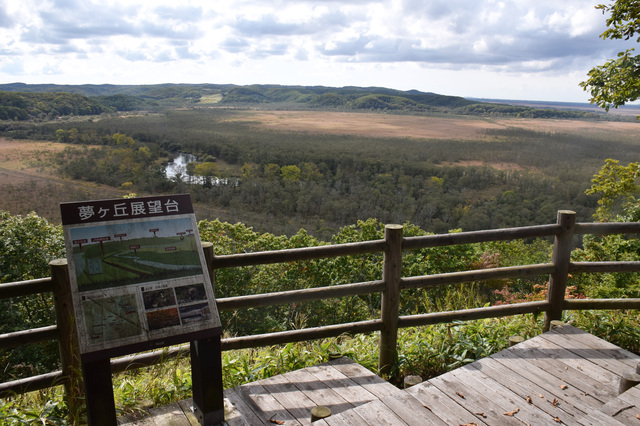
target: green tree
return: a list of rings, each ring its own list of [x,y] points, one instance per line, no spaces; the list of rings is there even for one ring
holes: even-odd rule
[[[592,180],[592,185],[585,193],[589,195],[597,194],[601,196],[598,202],[598,207],[594,215],[595,218],[600,221],[635,221],[639,219],[640,207],[638,207],[638,201],[637,197],[640,192],[640,185],[638,185],[637,180],[640,176],[640,167],[638,163],[630,163],[626,166],[620,165],[618,160],[606,159],[605,164],[597,174],[595,174]]]
[[[244,162],[242,168],[241,167],[242,176],[244,180],[248,180],[255,179],[257,175],[259,168],[259,166],[255,163]]]
[[[638,163],[630,163],[626,166],[621,166],[617,160],[607,159],[604,165],[592,180],[593,185],[585,193],[590,194],[598,194],[602,197],[598,200],[599,206],[594,216],[598,221],[629,222],[640,220],[640,209],[638,198],[640,191],[640,185],[636,182],[640,176],[640,169]],[[605,236],[591,235],[585,235],[582,248],[573,252],[573,261],[640,261],[640,240],[624,235],[614,234]],[[640,297],[640,273],[604,273],[597,276],[593,274],[579,274],[573,278],[571,284],[576,286],[579,291],[589,297],[601,298],[624,297]]]
[[[0,283],[4,283],[45,277],[49,275],[49,262],[54,259],[64,257],[64,242],[62,228],[51,224],[45,219],[33,213],[24,216],[13,216],[4,211],[0,211]],[[0,300],[0,334],[50,325],[56,322],[52,294],[37,294],[22,297]],[[5,367],[0,373],[0,380],[5,381],[50,371],[56,368],[58,364],[57,344],[52,342],[26,346],[18,348],[0,350],[0,362]]]
[[[591,94],[590,102],[599,106],[608,111],[610,107],[616,108],[623,105],[627,102],[637,100],[640,96],[640,55],[634,55],[635,48],[631,48],[618,53],[617,59],[612,59],[602,65],[595,67],[588,72],[589,79],[579,84],[583,89]],[[606,22],[608,29],[600,35],[601,38],[613,40],[620,39],[629,40],[640,32],[640,0],[616,0],[612,5],[599,4],[596,8],[602,10],[603,14],[610,14]],[[636,40],[640,43],[640,37]]]
[[[196,167],[198,163],[194,161],[195,162],[188,162],[186,165],[186,173],[190,176],[194,176],[196,173]]]
[[[68,133],[66,130],[62,129],[59,129],[55,131],[57,143],[58,142],[67,142],[68,140]]]
[[[50,224],[47,220],[34,213],[23,216],[13,216],[4,211],[0,211],[0,283],[10,282],[45,277],[49,275],[49,262],[54,259],[64,257],[64,242],[61,227]]]
[[[57,142],[72,143],[77,143],[81,140],[79,136],[78,128],[73,128],[68,130],[60,129],[56,130],[55,134]]]
[[[318,181],[323,178],[323,174],[320,171],[318,165],[312,162],[306,162],[302,164],[301,171],[301,178],[306,181]]]
[[[131,147],[135,144],[135,140],[131,137],[124,134],[118,133],[116,133],[112,135],[111,140],[116,145],[121,145],[129,147]]]
[[[200,163],[197,163],[195,167],[195,175],[202,177],[203,181],[203,185],[208,186],[212,185],[212,178],[217,175],[217,167],[216,163],[212,162],[204,162]]]
[[[281,172],[281,170],[280,166],[274,163],[269,163],[264,166],[264,175],[267,180],[272,181],[277,179]]]
[[[300,180],[301,171],[299,167],[295,165],[288,165],[286,166],[282,166],[281,171],[283,181],[288,182],[299,182]]]

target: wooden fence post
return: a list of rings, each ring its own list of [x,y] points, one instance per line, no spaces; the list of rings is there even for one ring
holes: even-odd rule
[[[71,418],[75,420],[79,420],[80,411],[84,401],[84,387],[82,379],[82,371],[78,339],[74,314],[73,303],[66,259],[57,259],[50,262],[50,269],[53,287],[53,292],[57,324],[61,365],[64,383],[66,401],[68,405]]]
[[[397,343],[399,300],[399,288],[401,279],[402,267],[402,249],[403,229],[403,225],[385,225],[385,247],[383,265],[383,274],[382,278],[385,284],[385,288],[382,294],[381,310],[382,330],[381,328],[379,355],[379,374],[382,376],[388,376],[397,358]]]
[[[201,244],[203,251],[207,268],[208,269],[207,273],[209,274],[212,286],[213,286],[214,294],[215,296],[215,271],[213,267],[214,256],[213,243],[209,242],[202,242]]]
[[[564,300],[568,275],[572,245],[572,241],[576,217],[576,213],[568,210],[559,210],[557,216],[557,222],[561,228],[561,232],[555,237],[552,261],[556,269],[550,276],[548,289],[547,300],[550,304],[549,310],[545,311],[544,324],[544,331],[550,330],[551,321],[557,320],[561,320],[564,306]]]

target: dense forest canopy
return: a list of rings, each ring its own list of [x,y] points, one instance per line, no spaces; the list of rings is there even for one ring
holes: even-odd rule
[[[297,108],[312,112],[399,114],[446,119],[453,117],[489,121],[499,117],[574,117],[600,119],[601,115],[574,110],[544,109],[488,103],[429,93],[378,88],[346,87],[342,88],[264,85],[165,85],[131,86],[95,85],[72,86],[0,84],[0,99],[25,113],[0,122],[0,133],[8,138],[58,141],[73,145],[45,161],[63,177],[99,183],[141,194],[165,192],[189,192],[198,205],[206,206],[203,218],[245,222],[262,231],[293,235],[302,227],[319,238],[328,238],[341,227],[372,217],[387,223],[413,222],[431,232],[446,232],[451,229],[472,230],[553,222],[557,210],[567,208],[577,211],[580,220],[590,220],[598,198],[584,194],[591,177],[607,158],[637,160],[640,156],[640,147],[633,138],[604,131],[546,131],[505,125],[495,126],[472,138],[458,138],[454,129],[450,139],[418,137],[375,137],[364,134],[338,134],[299,130],[280,130],[259,125],[248,112],[261,108],[278,109]],[[171,178],[166,176],[166,163],[181,153],[195,154],[197,160]],[[71,100],[76,109],[54,108],[62,100]],[[115,112],[101,115],[80,116],[97,111]]]
[[[238,119],[240,111],[214,108],[185,110],[127,117],[106,117],[96,121],[79,121],[7,126],[5,133],[14,137],[53,140],[73,144],[51,160],[62,176],[105,184],[141,194],[163,192],[190,192],[195,202],[215,208],[206,218],[245,222],[261,230],[291,235],[302,228],[319,237],[328,237],[340,227],[364,218],[374,217],[388,223],[413,222],[432,232],[446,232],[451,229],[473,230],[554,222],[556,210],[568,208],[578,211],[579,220],[589,220],[596,207],[597,198],[584,193],[592,176],[607,158],[640,159],[640,146],[633,141],[608,135],[570,132],[562,133],[506,128],[486,131],[483,140],[384,138],[271,130]],[[185,172],[170,179],[165,176],[165,162],[182,152],[194,154],[200,164],[191,175],[207,176],[207,182],[196,184]],[[490,167],[496,163],[512,164],[506,168]],[[118,142],[125,135],[132,143]],[[86,150],[88,145],[99,148]]]

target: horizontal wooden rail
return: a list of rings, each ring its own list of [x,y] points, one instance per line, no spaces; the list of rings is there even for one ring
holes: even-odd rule
[[[631,299],[568,299],[564,301],[563,306],[565,310],[617,310],[640,309],[640,298],[635,298]]]
[[[382,324],[382,320],[371,320],[365,321],[294,330],[280,332],[230,338],[221,341],[223,351],[260,347],[310,340],[320,339],[339,336],[345,334],[353,334],[373,332],[381,330]]]
[[[214,269],[288,262],[324,258],[365,254],[380,252],[384,250],[385,240],[373,240],[361,242],[271,251],[214,256],[213,263]],[[555,236],[560,232],[559,226],[555,224],[549,225],[540,225],[517,228],[510,228],[480,231],[473,231],[447,234],[410,237],[403,238],[402,249],[409,250],[423,248],[483,242]]]
[[[467,244],[494,241],[498,241],[518,239],[537,238],[559,235],[561,229],[556,223],[549,225],[540,225],[517,228],[509,228],[479,231],[474,231],[455,233],[410,237],[403,238],[402,248],[406,250],[452,245]]]
[[[610,235],[611,234],[631,234],[640,233],[640,222],[600,222],[596,223],[577,223],[575,226],[574,233],[579,234]]]
[[[9,349],[22,346],[54,340],[58,340],[59,336],[57,325],[52,325],[33,329],[19,331],[0,335],[0,349]]]
[[[0,398],[5,398],[15,396],[15,395],[49,388],[61,385],[63,384],[63,373],[59,370],[53,372],[8,382],[0,383]]]
[[[508,316],[531,313],[539,313],[549,308],[549,302],[545,301],[538,301],[534,302],[530,302],[507,305],[503,305],[446,312],[441,312],[398,317],[398,327],[403,328],[430,325],[455,321],[465,321]]]
[[[0,299],[4,299],[9,298],[37,294],[41,293],[52,292],[53,290],[51,277],[8,283],[0,283]]]
[[[605,261],[601,262],[570,262],[569,271],[573,273],[590,273],[635,272],[640,272],[640,261]]]
[[[361,242],[300,248],[249,253],[214,256],[213,261],[213,265],[214,269],[268,264],[288,262],[354,255],[366,254],[380,252],[384,250],[385,240],[374,240]]]
[[[403,278],[400,285],[400,290],[432,287],[436,286],[477,281],[483,281],[493,279],[511,278],[549,274],[556,270],[554,264],[534,264],[536,265],[507,267],[478,270],[465,271],[446,273],[428,276],[420,276]]]
[[[182,345],[176,346],[128,356],[117,358],[111,360],[111,369],[112,373],[117,373],[129,370],[150,366],[177,358],[179,357],[188,356],[190,352],[189,344],[184,344]]]
[[[292,303],[298,303],[308,301],[343,297],[380,292],[384,289],[384,281],[372,281],[367,282],[312,288],[270,293],[231,297],[216,299],[217,306],[220,311],[259,307],[264,306],[273,306]]]

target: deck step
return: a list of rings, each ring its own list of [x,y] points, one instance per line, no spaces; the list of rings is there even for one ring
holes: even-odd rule
[[[640,388],[635,386],[605,404],[596,410],[591,411],[584,419],[595,418],[603,418],[608,420],[610,425],[625,425],[640,424]]]
[[[333,425],[447,425],[409,394],[397,388],[349,358],[344,357],[326,363],[247,384],[225,391],[225,396],[233,408],[229,413],[227,420],[229,425],[260,424],[311,424],[311,410],[317,406],[329,407],[332,416],[312,423],[316,425],[328,424]]]

